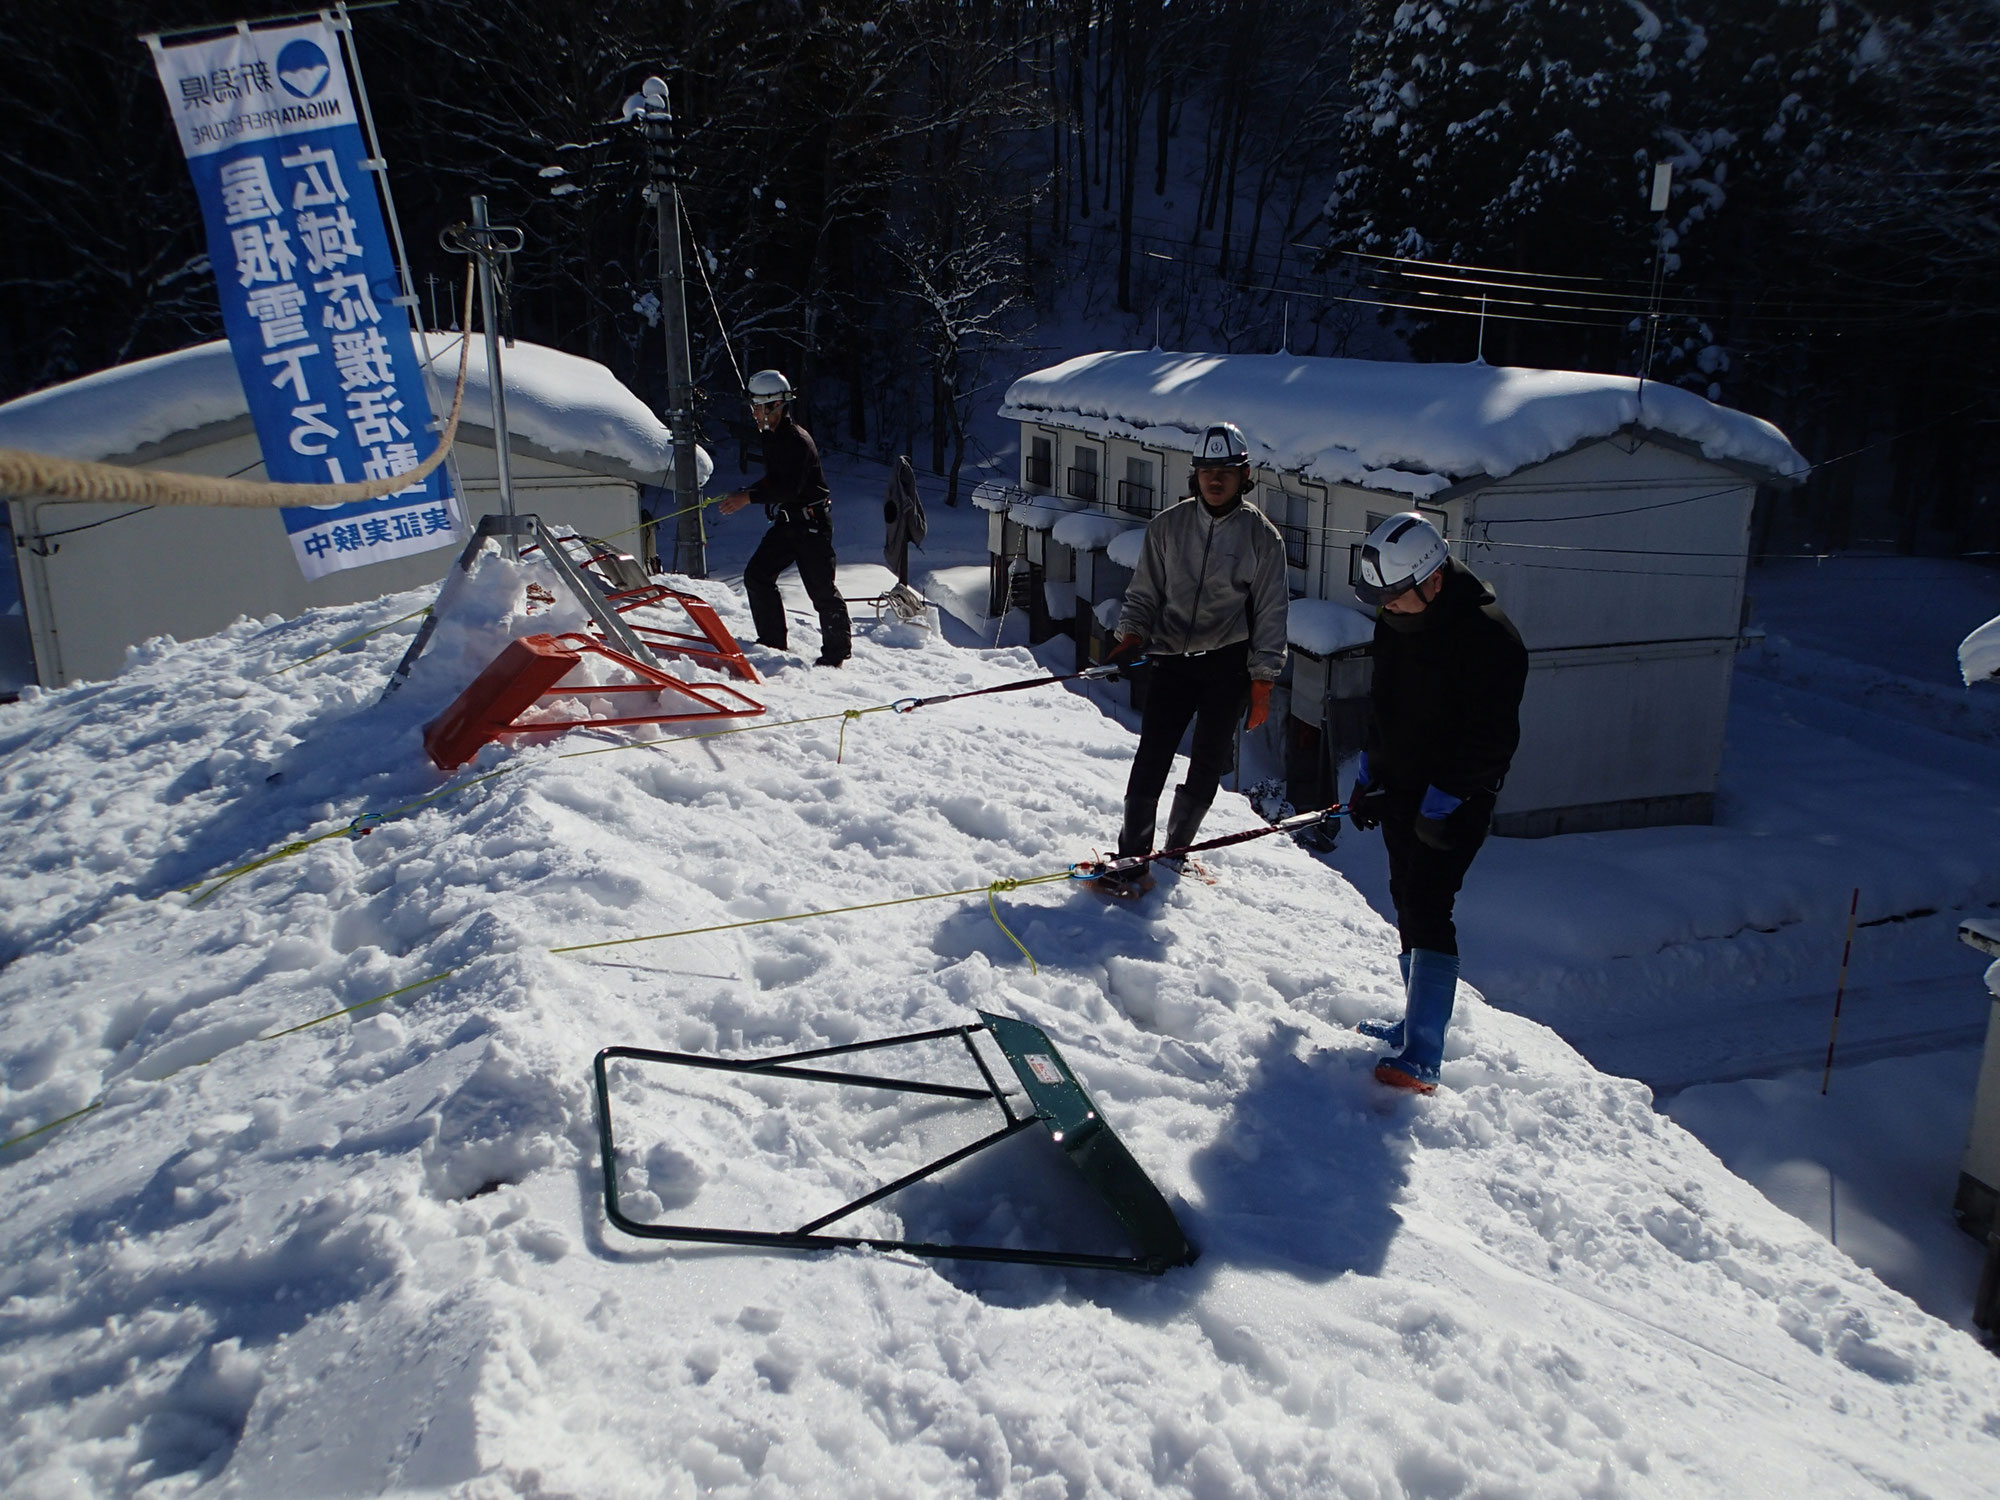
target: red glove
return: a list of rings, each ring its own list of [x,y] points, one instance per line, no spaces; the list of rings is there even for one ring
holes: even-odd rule
[[[1273,684],[1270,680],[1253,680],[1250,685],[1248,708],[1244,726],[1246,731],[1254,731],[1264,723],[1268,716]]]
[[[1143,637],[1131,634],[1119,634],[1112,648],[1104,657],[1103,665],[1122,665],[1137,658],[1143,654]]]

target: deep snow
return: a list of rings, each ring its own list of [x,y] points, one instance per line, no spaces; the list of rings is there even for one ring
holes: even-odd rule
[[[0,1488],[12,1494],[1151,1495],[1984,1494],[2000,1445],[2000,1367],[1740,1180],[1630,1082],[1598,1074],[1550,1031],[1465,992],[1438,1098],[1384,1098],[1352,1021],[1389,1008],[1394,939],[1354,886],[1296,847],[1266,840],[1217,855],[1217,886],[1163,886],[1130,908],[1057,884],[999,897],[1038,974],[973,898],[557,957],[548,947],[930,892],[1060,869],[1111,831],[1133,741],[1119,721],[1060,689],[862,719],[830,722],[568,760],[590,737],[488,751],[477,767],[523,767],[355,840],[327,839],[192,906],[171,888],[441,784],[416,748],[419,727],[478,665],[521,581],[491,567],[463,620],[385,707],[374,703],[404,630],[277,677],[263,675],[423,602],[411,595],[139,650],[125,675],[0,709],[1,1130],[9,1135],[104,1096],[102,1109],[0,1158],[10,1202],[0,1283]],[[965,1021],[980,1006],[1044,1025],[1179,1210],[1203,1260],[1157,1281],[836,1255],[800,1259],[659,1247],[609,1231],[599,1208],[589,1058],[608,1042],[752,1054]],[[685,1089],[638,1075],[620,1082],[628,1208],[795,1222],[974,1127],[942,1113],[770,1087]],[[840,674],[805,669],[817,635],[802,618],[790,657],[761,653],[773,720],[1000,682],[1038,669],[1025,651],[966,651],[863,613],[856,659]],[[1046,1142],[1030,1138],[877,1214],[915,1234],[1056,1237],[1102,1233]],[[450,968],[451,979],[287,1037],[277,1031]],[[720,581],[700,586],[746,634],[741,598]],[[1210,826],[1250,826],[1249,808],[1226,794]],[[747,516],[717,550],[748,550]]]

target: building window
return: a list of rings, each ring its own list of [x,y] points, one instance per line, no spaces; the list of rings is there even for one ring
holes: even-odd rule
[[[1137,515],[1152,515],[1158,510],[1153,461],[1145,458],[1128,457],[1125,464],[1126,476],[1118,485],[1118,509]]]
[[[1264,510],[1279,530],[1284,540],[1288,567],[1302,571],[1306,566],[1310,529],[1308,523],[1309,497],[1291,493],[1277,487],[1267,486]]]
[[[1068,493],[1076,499],[1095,503],[1099,498],[1099,452],[1095,448],[1079,445],[1072,450],[1073,463],[1068,472]]]
[[[1025,482],[1029,485],[1045,491],[1053,488],[1053,471],[1054,465],[1052,440],[1045,436],[1032,436],[1025,460]]]

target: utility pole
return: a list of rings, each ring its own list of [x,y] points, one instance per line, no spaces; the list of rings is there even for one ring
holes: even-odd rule
[[[1673,169],[1671,160],[1657,163],[1653,174],[1649,202],[1650,211],[1656,216],[1653,265],[1643,348],[1640,362],[1638,388],[1639,398],[1643,402],[1643,386],[1649,375],[1655,351],[1660,320],[1660,305],[1664,272],[1665,213],[1669,207]]]
[[[508,526],[503,544],[510,559],[518,559],[518,545],[512,528],[515,513],[501,355],[493,261],[497,255],[516,253],[525,243],[521,228],[491,225],[485,195],[471,197],[471,222],[448,226],[439,236],[441,246],[449,252],[472,255],[477,262],[500,501]],[[470,338],[469,328],[460,336]]]
[[[677,180],[677,147],[667,85],[659,77],[649,77],[626,107],[627,117],[639,120],[645,139],[649,173],[644,195],[656,210],[661,263],[661,313],[667,361],[669,408],[665,414],[673,443],[675,505],[680,512],[676,537],[676,570],[696,578],[706,577],[705,528],[701,509],[696,461],[696,435]]]

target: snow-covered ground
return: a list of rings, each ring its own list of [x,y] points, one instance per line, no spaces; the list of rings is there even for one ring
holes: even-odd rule
[[[1060,689],[854,721],[839,761],[840,721],[562,761],[593,738],[486,751],[477,768],[521,767],[353,840],[323,840],[193,905],[175,886],[436,788],[417,736],[490,644],[519,582],[494,571],[401,695],[375,704],[402,631],[276,677],[268,673],[420,603],[410,596],[138,651],[124,676],[0,709],[2,1129],[8,1136],[97,1101],[97,1110],[9,1152],[0,1313],[0,1486],[9,1494],[1127,1494],[1984,1494],[2000,1445],[2000,1365],[1736,1177],[1632,1083],[1599,1074],[1548,1029],[1465,996],[1438,1099],[1383,1098],[1352,1022],[1390,1007],[1395,942],[1354,886],[1282,841],[1218,855],[1217,886],[1173,886],[1114,909],[1066,883],[999,896],[1036,972],[974,897],[557,957],[551,946],[776,916],[1059,871],[1110,831],[1133,742],[1117,721]],[[1046,1027],[1179,1211],[1203,1259],[1158,1281],[838,1254],[794,1259],[628,1241],[601,1218],[589,1059],[604,1044],[761,1053],[961,1022],[977,1007]],[[632,1074],[621,1079],[628,1211],[787,1226],[987,1125],[957,1112]],[[1105,1235],[1046,1140],[1030,1139],[871,1213],[870,1227],[1038,1244]],[[808,671],[812,625],[762,663],[774,721],[1002,681],[1037,669],[1020,649],[980,654],[865,617],[845,672]],[[293,1027],[447,970],[450,978],[295,1033]],[[760,528],[718,533],[720,573]],[[703,588],[744,629],[741,601],[718,581]],[[1253,818],[1226,795],[1216,827]]]
[[[438,787],[417,737],[505,628],[521,582],[494,569],[402,694],[375,702],[404,630],[276,677],[267,673],[421,603],[412,595],[140,650],[123,676],[0,708],[0,1134],[100,1106],[0,1157],[10,1209],[0,1232],[0,1489],[9,1495],[1428,1495],[1986,1494],[2000,1446],[2000,1365],[1734,1175],[1635,1084],[1598,1073],[1546,1027],[1464,994],[1439,1097],[1384,1098],[1352,1021],[1391,1007],[1394,939],[1355,886],[1290,844],[1262,841],[1216,857],[1220,879],[1109,908],[1068,882],[997,897],[1034,969],[975,896],[561,956],[550,947],[771,917],[1059,871],[1111,831],[1133,742],[1121,723],[1060,689],[865,718],[814,724],[567,760],[599,737],[487,750],[475,768],[521,767],[354,839],[324,839],[193,904],[174,887]],[[802,1258],[669,1248],[620,1236],[602,1218],[589,1062],[607,1043],[754,1054],[963,1022],[983,1007],[1044,1026],[1177,1208],[1203,1259],[1157,1280],[836,1254]],[[788,1226],[988,1125],[961,1112],[634,1073],[620,1078],[627,1210]],[[1023,650],[978,653],[863,614],[856,659],[841,673],[805,669],[817,639],[807,617],[788,656],[759,655],[774,721],[1000,682],[1038,669]],[[1106,1235],[1047,1141],[1035,1138],[870,1212],[872,1228],[1038,1244]],[[745,517],[717,536],[721,575],[761,530]],[[451,977],[294,1033],[291,1028],[449,970]],[[747,634],[741,599],[720,579],[702,587]],[[1249,808],[1225,795],[1213,826],[1250,826]]]

